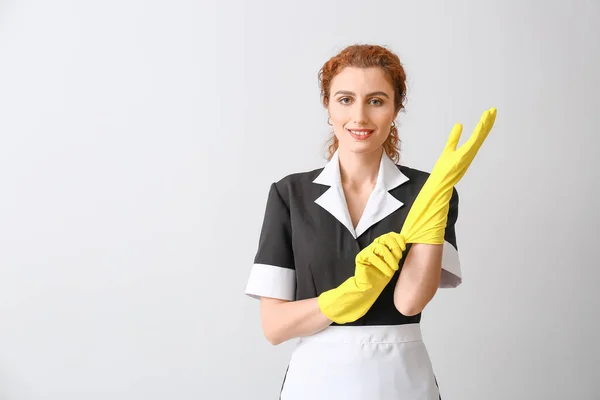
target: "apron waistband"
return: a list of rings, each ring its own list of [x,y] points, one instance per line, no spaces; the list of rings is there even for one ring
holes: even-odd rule
[[[397,325],[355,326],[330,326],[321,331],[314,334],[300,338],[300,342],[306,343],[312,342],[349,343],[354,344],[369,343],[373,344],[380,343],[398,343],[422,340],[421,328],[419,323],[412,323],[410,324]]]

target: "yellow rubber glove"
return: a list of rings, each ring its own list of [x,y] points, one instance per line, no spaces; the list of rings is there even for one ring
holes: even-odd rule
[[[402,252],[406,249],[406,245],[397,233],[391,232],[379,237],[358,253],[355,259],[355,275],[349,278],[337,287],[321,294],[318,298],[318,304],[324,315],[334,322],[341,324],[355,321],[366,314],[377,298],[381,293],[399,267],[399,262],[402,256]]]
[[[445,148],[412,206],[400,232],[406,243],[418,243],[443,244],[450,201],[454,187],[463,177],[492,128],[496,117],[496,109],[492,108],[484,112],[472,135],[466,143],[457,149],[462,131],[462,125],[456,123],[451,132]]]
[[[411,208],[400,233],[390,232],[379,237],[357,255],[355,274],[337,287],[321,294],[318,299],[320,309],[330,320],[341,324],[355,321],[365,315],[398,269],[400,260],[407,243],[420,243],[443,244],[449,205],[454,185],[463,177],[479,149],[492,128],[496,117],[496,109],[493,108],[485,112],[467,143],[457,149],[462,131],[462,124],[456,124],[453,128],[446,146],[426,182],[420,191]]]

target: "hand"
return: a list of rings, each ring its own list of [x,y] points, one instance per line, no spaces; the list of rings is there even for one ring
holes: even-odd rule
[[[445,148],[442,154],[436,163],[431,173],[430,180],[434,180],[438,186],[445,184],[455,185],[463,177],[492,128],[494,124],[496,116],[496,109],[492,108],[484,112],[479,122],[468,141],[458,149],[456,149],[462,133],[462,124],[455,124],[451,132]]]
[[[404,240],[398,233],[390,232],[376,238],[373,242],[358,253],[355,259],[355,275],[349,278],[337,287],[321,294],[318,299],[320,309],[329,319],[337,323],[346,323],[355,321],[364,315],[370,308],[398,269],[400,260],[406,247]]]
[[[355,259],[356,264],[354,277],[358,286],[363,286],[368,287],[381,280],[386,280],[385,284],[387,284],[399,267],[399,262],[406,247],[404,239],[401,235],[395,232],[389,232],[378,237],[368,246],[358,253]]]
[[[462,124],[456,124],[451,132],[445,148],[435,165],[431,173],[412,206],[401,231],[407,243],[420,243],[443,244],[448,212],[449,203],[454,187],[464,175],[493,127],[496,116],[496,109],[492,108],[484,112],[472,135],[466,143],[457,149],[462,131]]]

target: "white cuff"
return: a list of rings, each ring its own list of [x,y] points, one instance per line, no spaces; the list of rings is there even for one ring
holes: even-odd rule
[[[454,288],[458,286],[462,283],[462,275],[460,261],[458,251],[453,245],[446,241],[444,243],[442,261],[442,273],[439,288]]]
[[[260,296],[292,301],[295,300],[296,280],[295,270],[281,267],[263,264],[253,264],[251,272],[246,285],[245,294],[257,300]]]

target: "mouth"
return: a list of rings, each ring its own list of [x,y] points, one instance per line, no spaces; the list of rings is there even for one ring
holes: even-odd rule
[[[365,140],[369,138],[375,131],[376,130],[366,129],[347,129],[346,127],[346,130],[354,139],[359,140]]]

